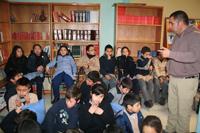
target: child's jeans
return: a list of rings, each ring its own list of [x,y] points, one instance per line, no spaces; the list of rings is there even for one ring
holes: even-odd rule
[[[72,77],[67,74],[64,72],[61,73],[55,76],[52,80],[52,85],[53,89],[54,99],[59,99],[60,98],[59,87],[62,82],[64,82],[64,83],[66,86],[68,88],[72,86],[74,81],[73,81]]]

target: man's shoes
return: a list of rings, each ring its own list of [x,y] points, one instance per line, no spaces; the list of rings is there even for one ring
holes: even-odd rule
[[[59,99],[60,98],[54,98],[51,102],[52,104],[56,103]]]
[[[161,105],[165,105],[165,98],[161,97],[159,101],[160,106]]]
[[[153,105],[152,101],[150,99],[149,101],[145,101],[144,104],[147,108],[151,108]]]

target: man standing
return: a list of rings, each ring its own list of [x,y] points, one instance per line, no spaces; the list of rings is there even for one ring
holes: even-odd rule
[[[169,113],[168,120],[166,128],[166,131],[172,133],[170,132],[184,133],[189,132],[190,118],[192,110],[191,105],[192,107],[192,101],[198,86],[198,77],[200,70],[200,32],[194,27],[189,25],[189,20],[187,14],[183,11],[175,11],[170,15],[169,22],[169,27],[176,35],[173,41],[172,45],[171,50],[164,48],[159,51],[163,57],[170,59],[167,65],[168,73],[170,77],[169,82],[169,95],[168,99]]]

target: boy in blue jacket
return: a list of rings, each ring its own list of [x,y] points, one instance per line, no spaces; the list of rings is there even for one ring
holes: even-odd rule
[[[141,131],[143,116],[141,112],[140,113],[141,105],[141,100],[140,96],[137,95],[132,93],[128,93],[124,98],[123,101],[124,109],[122,113],[118,115],[116,121],[119,127],[123,128],[125,132],[126,133],[140,133]]]
[[[61,99],[57,102],[49,109],[47,113],[44,121],[42,124],[42,128],[44,133],[52,133],[65,132],[67,129],[78,128],[78,106],[77,104],[79,101],[81,94],[78,88],[74,88],[72,89],[67,89],[66,94],[66,99]]]

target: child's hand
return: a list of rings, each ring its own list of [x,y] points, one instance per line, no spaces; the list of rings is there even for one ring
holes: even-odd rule
[[[17,99],[15,102],[15,103],[17,107],[21,107],[22,106],[21,101]]]
[[[149,70],[152,71],[153,70],[153,66],[149,66]]]
[[[24,97],[26,101],[26,104],[30,104],[30,96],[28,94]]]
[[[108,80],[112,79],[110,78],[112,77],[108,74],[104,76],[106,77],[105,78]]]
[[[50,68],[48,67],[46,67],[45,70],[47,74],[50,74]]]
[[[97,105],[93,104],[92,104],[89,109],[89,111],[88,109],[89,113],[94,114],[98,107]]]
[[[95,114],[102,115],[104,111],[104,110],[99,107],[98,107],[96,111],[95,110]]]

